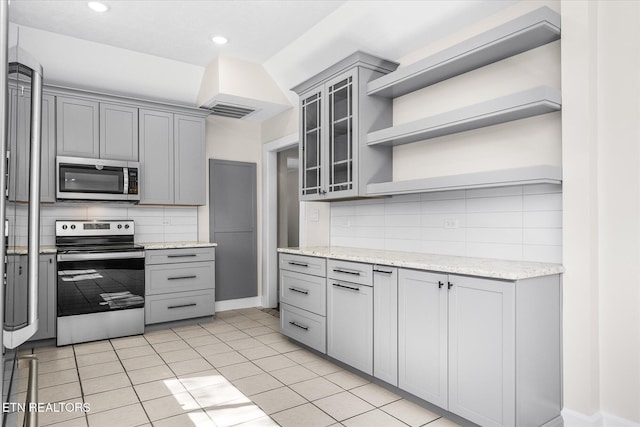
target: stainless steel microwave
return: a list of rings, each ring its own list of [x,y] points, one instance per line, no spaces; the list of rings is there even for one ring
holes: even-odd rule
[[[139,162],[134,162],[98,159],[57,156],[56,161],[57,180],[56,189],[56,199],[61,200],[93,200],[135,202],[140,200],[139,189]]]

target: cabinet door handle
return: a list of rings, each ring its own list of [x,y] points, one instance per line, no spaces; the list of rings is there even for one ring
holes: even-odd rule
[[[198,277],[195,275],[191,275],[189,276],[182,276],[168,277],[167,280],[173,280],[190,279],[194,279]]]
[[[191,257],[195,257],[198,255],[196,254],[170,254],[166,256],[169,258],[174,258]]]
[[[442,281],[438,281],[438,286],[440,290],[444,284]]]
[[[449,282],[447,282],[448,286],[449,291],[453,286],[453,283]]]
[[[373,272],[386,274],[390,274],[389,275],[393,273],[393,271],[389,271],[377,269],[373,269]]]
[[[198,304],[196,303],[187,303],[189,304],[174,305],[166,307],[169,309],[172,309],[188,307],[196,306]]]
[[[296,292],[306,295],[308,295],[308,291],[301,290],[296,288],[291,287],[288,289],[294,292]]]
[[[302,263],[293,261],[289,261],[289,265],[299,266],[302,267],[308,267],[310,266],[306,263]]]
[[[338,287],[339,287],[351,290],[357,291],[361,290],[359,288],[355,287],[348,286],[340,284],[334,283],[333,282],[333,286]]]
[[[300,325],[293,321],[289,321],[289,325],[290,324],[298,328],[303,329],[303,330],[308,331],[309,328],[304,326]]]
[[[351,271],[338,268],[334,268],[333,271],[339,273],[349,274],[359,276],[361,275],[361,273],[357,271]]]

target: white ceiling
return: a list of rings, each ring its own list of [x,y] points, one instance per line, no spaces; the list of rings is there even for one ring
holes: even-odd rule
[[[104,14],[98,14],[89,9],[85,0],[10,0],[10,22],[20,25],[202,67],[206,66],[218,55],[229,56],[262,65],[286,95],[293,99],[289,89],[358,49],[391,60],[396,60],[432,42],[513,4],[516,0],[235,0],[104,0],[111,10]],[[226,46],[216,46],[211,41],[211,35],[222,34],[230,40]]]

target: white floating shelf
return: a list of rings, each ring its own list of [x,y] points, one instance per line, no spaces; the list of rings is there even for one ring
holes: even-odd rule
[[[498,187],[537,184],[562,184],[562,171],[560,167],[545,165],[535,166],[453,175],[412,180],[377,183],[367,185],[367,196],[383,196],[388,195],[443,191],[479,188]]]
[[[560,39],[560,15],[547,7],[542,7],[522,16],[469,39],[415,63],[390,73],[368,83],[367,88],[368,95],[375,95],[391,98],[395,98],[450,78]]]
[[[415,121],[369,133],[367,137],[368,146],[385,145],[400,145],[479,128],[557,111],[561,110],[561,96],[560,91],[546,86],[540,86],[535,88],[447,112]]]

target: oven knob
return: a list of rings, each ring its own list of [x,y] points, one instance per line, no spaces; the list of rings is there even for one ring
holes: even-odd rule
[[[127,223],[125,226],[125,229],[129,229],[130,227]]]
[[[72,225],[70,226],[73,231],[76,227],[75,225],[74,225]]]
[[[69,227],[65,224],[66,225],[62,225],[62,229],[65,230]]]
[[[118,224],[117,227],[119,229],[123,228],[122,227],[122,224]]]

